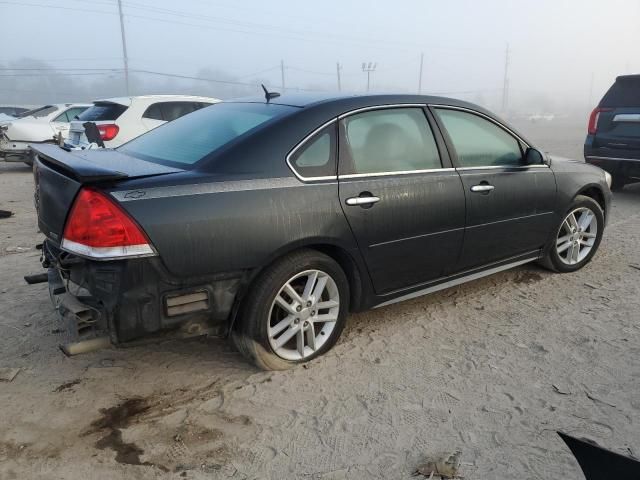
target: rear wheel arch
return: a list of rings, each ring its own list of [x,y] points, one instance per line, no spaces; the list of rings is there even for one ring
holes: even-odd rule
[[[363,296],[363,279],[365,274],[358,265],[357,261],[353,257],[346,249],[334,243],[323,242],[315,243],[311,243],[302,245],[298,244],[291,245],[284,249],[279,250],[277,254],[270,257],[264,265],[248,272],[242,280],[229,319],[229,323],[228,334],[232,331],[236,322],[239,313],[242,307],[243,302],[255,281],[260,275],[278,261],[286,256],[305,250],[314,250],[330,257],[339,265],[347,277],[349,283],[350,293],[350,311],[357,311],[362,308]]]

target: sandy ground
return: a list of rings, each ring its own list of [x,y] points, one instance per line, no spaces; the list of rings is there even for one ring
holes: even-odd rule
[[[27,167],[0,164],[0,208],[13,210],[16,216],[0,221],[0,366],[22,369],[12,382],[0,382],[0,479],[86,479],[215,478],[406,479],[428,455],[461,450],[462,474],[468,479],[581,479],[578,465],[555,433],[559,429],[577,436],[586,436],[618,452],[640,454],[640,271],[629,264],[640,264],[640,187],[632,187],[615,196],[611,219],[601,249],[591,264],[576,274],[556,275],[531,265],[421,298],[351,317],[342,339],[330,353],[302,368],[284,372],[260,372],[245,362],[224,340],[211,339],[174,340],[128,349],[110,349],[68,359],[57,348],[61,334],[44,285],[26,286],[21,276],[39,271],[38,252],[31,247],[39,240],[32,203],[32,179]],[[522,129],[545,148],[565,155],[580,154],[583,126],[561,135],[555,127],[526,125]]]

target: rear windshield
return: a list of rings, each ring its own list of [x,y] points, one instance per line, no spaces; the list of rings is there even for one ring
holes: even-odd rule
[[[159,127],[121,146],[118,150],[141,159],[174,167],[183,168],[194,164],[228,143],[268,121],[292,111],[295,107],[274,104],[254,103],[219,103],[186,115]]]
[[[618,78],[611,88],[608,91],[600,102],[601,107],[619,108],[626,107],[640,107],[640,76],[635,77],[624,77]]]
[[[129,107],[114,103],[96,103],[78,116],[78,120],[85,121],[111,121],[115,120],[123,114]]]

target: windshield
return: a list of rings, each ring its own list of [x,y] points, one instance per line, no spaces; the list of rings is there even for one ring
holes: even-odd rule
[[[181,168],[195,164],[218,149],[262,124],[293,110],[295,107],[272,104],[258,103],[219,103],[186,115],[153,130],[129,142],[117,150],[148,161]]]

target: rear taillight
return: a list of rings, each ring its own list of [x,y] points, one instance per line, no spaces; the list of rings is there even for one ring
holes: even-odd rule
[[[118,125],[114,124],[102,124],[97,126],[100,136],[103,141],[109,141],[114,139],[117,135],[119,131]]]
[[[84,256],[101,260],[131,257],[156,255],[149,240],[141,228],[116,202],[109,198],[106,194],[91,188],[83,188],[77,196],[65,225],[61,246],[64,250]]]
[[[597,131],[599,117],[601,112],[611,111],[613,109],[607,108],[596,107],[591,113],[589,118],[588,129],[588,135],[595,135]]]

